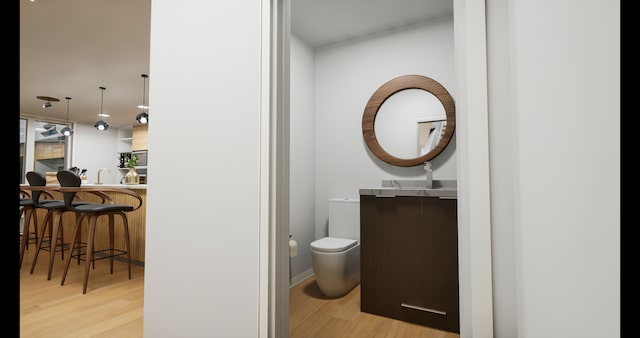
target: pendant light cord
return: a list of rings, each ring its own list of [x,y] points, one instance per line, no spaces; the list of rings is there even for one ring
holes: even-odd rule
[[[140,75],[143,77],[143,112],[146,112],[146,107],[147,109],[146,102],[146,80],[148,76],[149,75],[144,74]]]
[[[67,101],[67,111],[66,120],[68,124],[69,121],[69,106],[71,98],[72,97],[65,97],[65,98]]]
[[[104,90],[107,88],[103,87],[98,87],[100,88],[102,93],[101,96],[101,108],[100,115],[102,121],[104,116],[103,111],[103,104]]]

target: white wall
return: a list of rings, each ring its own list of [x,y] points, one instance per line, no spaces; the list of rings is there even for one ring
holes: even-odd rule
[[[144,330],[144,337],[258,337],[259,308],[266,306],[259,299],[259,275],[261,250],[260,233],[269,224],[261,224],[261,173],[261,75],[262,69],[261,2],[248,0],[217,2],[189,0],[177,2],[153,0],[151,16],[150,72],[153,79],[150,83],[151,120],[148,137],[149,149],[153,151],[153,165],[147,170],[154,183],[148,186],[146,238]]]
[[[113,184],[120,183],[121,174],[116,167],[118,166],[118,154],[117,150],[118,138],[118,129],[112,128],[99,132],[91,125],[75,124],[73,139],[73,166],[87,169],[87,183],[95,183],[97,180],[97,173],[100,168],[107,168],[100,173],[100,182]]]
[[[579,337],[619,336],[619,264],[619,224],[619,165],[620,161],[619,132],[619,4],[601,1],[563,3],[560,7],[547,2],[535,3],[504,0],[488,1],[488,44],[490,96],[491,212],[495,337]],[[358,94],[366,100],[378,83],[393,76],[388,74],[378,81],[365,76],[362,82],[373,87],[359,94],[353,70],[340,64],[349,60],[341,55],[358,43],[316,51],[317,76],[316,110],[324,109],[325,114],[317,113],[317,142],[316,237],[323,236],[326,230],[326,199],[336,192],[351,198],[359,186],[379,183],[376,177],[364,182],[354,171],[368,175],[357,156],[366,146],[356,149],[343,145],[359,132],[361,107],[350,102]],[[384,63],[375,59],[378,53],[368,53],[363,49],[353,54],[368,55],[355,61],[377,71],[387,71],[389,67],[372,67],[369,62]],[[610,136],[605,139],[592,137],[602,132],[601,116],[607,114]],[[406,178],[421,177],[422,171],[418,170],[407,177],[399,175],[393,168],[387,168],[391,177]],[[453,179],[444,168],[440,166],[435,178]],[[455,85],[443,82],[455,97]],[[356,163],[354,169],[335,162]],[[339,60],[321,69],[321,64]],[[598,313],[601,308],[612,309],[606,313]],[[292,158],[292,171],[297,162]],[[322,138],[329,133],[333,138]]]
[[[620,161],[619,40],[619,2],[602,0],[582,1],[551,1],[487,0],[489,59],[492,231],[496,337],[620,337],[619,178]],[[256,144],[251,137],[256,120],[257,70],[247,58],[257,59],[257,5],[248,1],[208,4],[190,0],[189,5],[152,2],[151,71],[154,77],[150,93],[154,112],[148,140],[154,149],[153,184],[149,187],[147,261],[145,280],[145,335],[150,337],[191,336],[255,337],[256,328],[257,255],[256,185]],[[359,130],[361,104],[316,101],[316,109],[332,116],[316,120],[316,136],[337,131],[350,137],[324,141],[316,148],[316,223],[323,224],[328,196],[356,196],[358,186],[379,184],[380,176],[418,177],[423,172],[405,176],[379,164],[376,175],[354,182],[348,181],[360,168],[342,168],[318,154],[330,149],[337,162],[346,163],[349,154],[361,154],[366,147],[357,134],[343,129]],[[361,89],[356,78],[337,74],[351,69],[341,68],[332,76],[316,71],[316,97],[324,96],[337,83],[354,86],[347,96],[366,100],[379,84],[400,73],[419,71],[402,67],[412,53],[401,53],[395,67],[362,82],[370,87]],[[208,168],[209,176],[196,184],[176,174],[173,158],[177,152],[193,159],[195,166]],[[342,60],[328,50],[316,54],[317,67],[340,67]],[[219,193],[200,203],[193,213],[193,197],[206,195],[201,188],[210,188]],[[608,116],[609,138],[595,138],[602,130],[602,113]],[[187,115],[218,123],[211,128],[188,121]],[[456,98],[454,79],[441,81]],[[375,52],[359,59],[360,63],[376,60]],[[435,178],[452,179],[440,171],[436,171]],[[332,124],[340,112],[341,125]],[[208,132],[213,138],[200,137],[200,132]],[[348,142],[345,151],[333,151]],[[437,70],[424,70],[419,73],[434,74]],[[463,337],[471,337],[474,332],[466,331]]]
[[[492,214],[496,337],[620,337],[620,29],[620,2],[606,0],[562,1],[488,0],[490,112]]]
[[[336,197],[359,198],[359,188],[380,186],[382,179],[425,179],[423,166],[407,168],[394,167],[381,161],[371,154],[363,140],[361,125],[364,108],[370,97],[381,84],[399,75],[416,74],[428,76],[443,84],[455,98],[453,84],[453,17],[446,17],[416,26],[318,50],[311,50],[296,38],[292,37],[291,58],[291,178],[290,231],[298,242],[299,256],[292,258],[292,274],[294,282],[306,276],[311,268],[310,242],[327,235],[328,213],[328,199]],[[432,161],[435,179],[456,180],[455,136],[442,154]]]
[[[425,75],[441,83],[455,100],[454,69],[453,62],[454,58],[453,17],[445,17],[412,28],[344,44],[331,46],[316,50],[315,114],[316,132],[316,202],[316,238],[327,236],[328,202],[329,198],[359,198],[359,188],[379,187],[382,180],[395,179],[426,179],[426,174],[422,166],[408,168],[392,166],[376,158],[368,149],[362,135],[362,116],[366,103],[379,86],[396,77],[409,74]],[[456,180],[455,136],[454,137],[443,153],[432,161],[435,179]]]
[[[510,0],[504,0],[499,4],[493,3],[488,9],[488,15],[491,19],[487,28],[489,37],[487,49],[491,51],[488,61],[491,77],[490,88],[491,92],[489,109],[491,113],[489,128],[492,132],[490,142],[492,166],[491,170],[492,210],[492,250],[494,302],[495,338],[505,338],[516,337],[518,324],[517,318],[515,269],[517,264],[515,236],[513,189],[515,183],[513,169],[515,149],[514,150],[513,115],[509,107],[510,102],[509,87],[509,70],[508,35],[503,33],[508,31],[509,18],[508,13],[509,6],[504,3]]]
[[[310,274],[311,265],[310,243],[315,240],[315,137],[315,117],[314,102],[315,58],[312,50],[295,37],[291,36],[290,87],[290,155],[291,159],[290,166],[290,233],[298,245],[298,255],[291,259],[291,272],[292,284],[299,281]]]

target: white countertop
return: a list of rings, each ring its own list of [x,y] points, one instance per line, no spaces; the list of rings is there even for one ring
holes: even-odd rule
[[[105,183],[105,184],[85,183],[87,184],[83,184],[80,186],[87,187],[114,187],[132,189],[147,189],[147,184],[111,184]]]
[[[89,183],[85,184],[81,184],[82,187],[114,187],[131,189],[133,190],[138,189],[142,190],[142,189],[146,190],[147,188],[147,184],[136,184],[132,185],[124,184],[102,184]],[[51,184],[46,186],[50,186],[55,187],[60,185],[58,184]],[[27,187],[30,185],[28,184],[20,184],[20,186]]]
[[[408,196],[427,197],[436,197],[450,199],[452,198],[457,199],[457,182],[454,180],[433,180],[433,188],[426,188],[426,180],[382,180],[382,187],[366,188],[359,189],[359,195],[371,195],[383,197]]]

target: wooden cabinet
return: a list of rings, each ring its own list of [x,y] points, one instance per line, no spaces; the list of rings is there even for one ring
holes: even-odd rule
[[[131,147],[132,151],[143,150],[148,150],[148,124],[142,125],[134,125],[132,128],[132,145]]]
[[[64,143],[42,142],[36,142],[34,146],[34,156],[35,160],[39,160],[57,158],[64,158]]]
[[[360,195],[361,239],[361,311],[444,330],[459,333],[459,307],[457,225],[457,200],[434,197],[401,196],[389,197],[377,197],[373,195]]]

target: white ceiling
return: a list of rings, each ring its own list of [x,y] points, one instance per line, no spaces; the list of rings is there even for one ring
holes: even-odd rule
[[[440,17],[453,15],[453,0],[291,0],[291,25],[292,33],[298,37],[308,45],[315,48],[353,39],[365,37],[365,36],[416,24]]]
[[[149,88],[153,81],[153,74],[149,74],[150,8],[151,0],[34,0],[20,0],[20,114],[66,120],[67,110],[67,97],[71,97],[69,108],[69,120],[92,124],[99,119],[102,92],[99,87],[104,87],[103,112],[112,116],[103,118],[112,127],[117,128],[133,124],[143,98],[143,74],[149,75],[146,86],[147,104]],[[309,46],[316,48],[426,21],[434,18],[453,14],[453,0],[291,0],[291,31]],[[60,99],[47,109],[42,108],[43,102],[35,96],[48,96]],[[150,120],[153,121],[153,106],[149,110]]]

